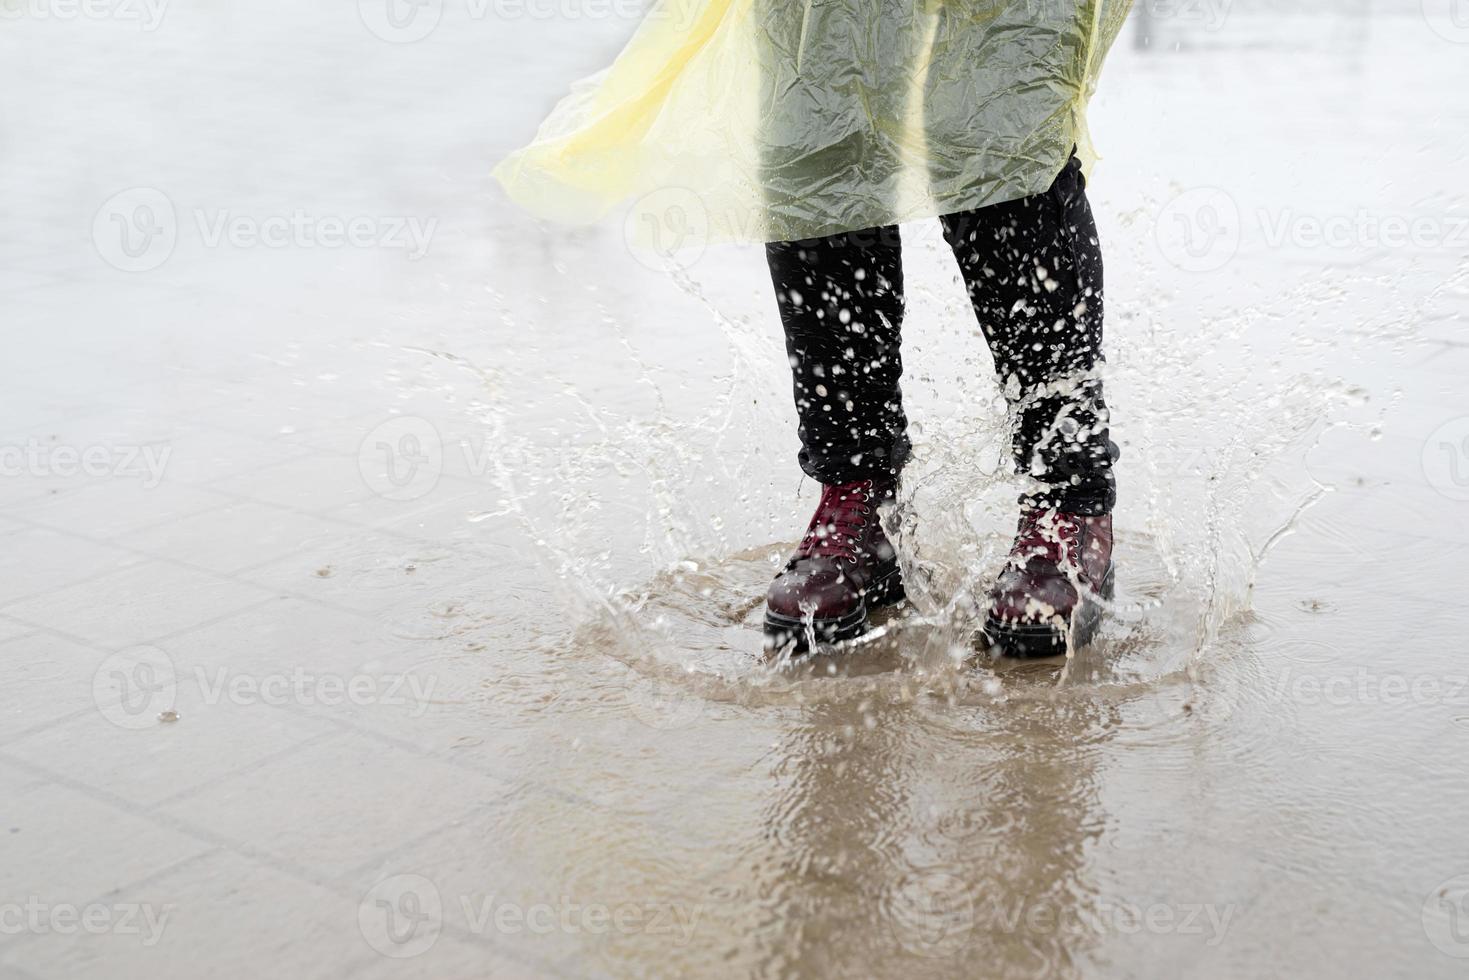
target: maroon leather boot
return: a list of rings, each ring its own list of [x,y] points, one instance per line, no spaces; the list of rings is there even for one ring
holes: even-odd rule
[[[1111,515],[1090,517],[1049,509],[1032,509],[1021,513],[1017,535],[1009,559],[989,597],[990,605],[984,630],[991,643],[1006,655],[1018,657],[1045,657],[1066,654],[1068,634],[1074,650],[1089,644],[1101,619],[1102,607],[1095,598],[1111,599],[1114,590],[1113,537]]]
[[[823,485],[822,495],[801,544],[768,589],[765,622],[766,649],[779,649],[794,642],[796,652],[806,651],[812,633],[818,642],[830,643],[855,637],[867,630],[867,610],[902,600],[904,593],[895,551],[882,530],[876,512],[879,504],[894,497],[894,484],[867,480],[837,485]]]

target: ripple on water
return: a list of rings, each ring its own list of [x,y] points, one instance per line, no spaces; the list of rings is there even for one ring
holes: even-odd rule
[[[943,722],[986,728],[986,713],[1038,711],[1068,715],[1082,738],[1120,738],[1140,744],[1174,744],[1226,725],[1240,698],[1237,670],[1201,670],[1201,662],[1248,644],[1247,620],[1235,615],[1224,643],[1206,620],[1218,607],[1177,580],[1153,537],[1123,531],[1118,537],[1119,593],[1096,643],[1070,657],[1026,662],[992,657],[958,607],[921,610],[909,604],[874,615],[874,630],[857,641],[788,662],[770,662],[762,648],[763,595],[790,547],[782,544],[752,548],[722,557],[683,560],[588,616],[566,641],[572,649],[609,655],[662,692],[658,702],[727,702],[747,707],[896,704],[936,708],[942,717],[961,707],[980,715]],[[862,725],[863,711],[855,711],[853,724]]]

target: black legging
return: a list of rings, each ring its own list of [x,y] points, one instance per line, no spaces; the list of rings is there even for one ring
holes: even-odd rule
[[[1110,512],[1116,496],[1111,470],[1118,451],[1110,441],[1098,367],[1102,361],[1103,273],[1099,243],[1078,159],[1072,158],[1047,192],[1019,200],[942,217],[945,238],[956,256],[1000,379],[1018,419],[1012,445],[1018,470],[1035,476],[1046,488],[1023,502],[1091,515]],[[793,370],[803,471],[824,484],[895,475],[910,453],[900,388],[903,273],[896,225],[809,240],[768,244],[767,253]]]

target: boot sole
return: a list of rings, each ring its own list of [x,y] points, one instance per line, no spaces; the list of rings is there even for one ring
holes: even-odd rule
[[[1065,656],[1067,647],[1067,631],[1046,623],[1012,623],[991,617],[986,619],[984,632],[989,642],[1004,656],[1023,659],[1032,659]],[[1084,598],[1073,620],[1073,647],[1081,650],[1091,642],[1102,619],[1103,607],[1092,599]],[[1112,599],[1115,591],[1115,564],[1109,566],[1099,592],[1102,598]]]
[[[785,616],[766,610],[764,624],[765,646],[767,650],[778,650],[794,642],[793,655],[809,652],[808,624],[819,644],[833,644],[861,636],[868,628],[868,611],[901,602],[905,596],[900,570],[896,567],[876,580],[866,591],[856,608],[840,618],[810,620]]]

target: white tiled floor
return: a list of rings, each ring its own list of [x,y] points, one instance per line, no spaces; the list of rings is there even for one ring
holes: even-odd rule
[[[54,589],[43,594],[5,605],[6,614],[19,620],[81,638],[102,647],[123,646],[149,642],[276,597],[271,589],[155,560],[145,560],[77,584]],[[106,605],[95,604],[90,598],[99,594],[111,597]]]
[[[499,795],[505,787],[498,780],[409,753],[387,743],[338,736],[277,757],[217,785],[163,807],[163,811],[192,824],[202,826],[246,848],[328,879],[342,876],[459,817],[481,801]],[[371,820],[355,821],[350,815],[371,812]],[[329,811],[346,818],[324,817]]]
[[[230,502],[213,510],[169,521],[118,536],[115,540],[117,544],[149,556],[187,564],[223,575],[236,574],[249,567],[280,559],[302,550],[311,550],[346,531],[342,523],[276,506],[252,501]]]
[[[148,811],[177,798],[195,795],[204,787],[233,777],[238,773],[299,749],[301,745],[335,730],[323,722],[266,703],[237,705],[213,696],[190,678],[180,683],[171,705],[188,725],[170,724],[157,732],[120,730],[112,721],[95,711],[88,711],[76,719],[12,741],[0,748],[0,755],[23,761],[65,758],[71,745],[89,745],[85,758],[68,767],[69,776]]]
[[[10,739],[30,729],[47,727],[80,714],[95,714],[96,706],[92,692],[92,679],[105,657],[95,648],[41,629],[0,641],[0,653],[13,681],[0,687],[0,739]],[[25,629],[16,623],[14,632]],[[44,712],[37,709],[42,704],[47,706]],[[6,629],[6,624],[0,624],[0,632]]]
[[[44,528],[33,527],[14,531],[6,535],[7,547],[0,551],[0,602],[11,603],[33,596],[42,596],[56,589],[82,580],[100,577],[143,560],[142,556],[111,545]]]
[[[334,913],[342,898],[326,888],[224,849],[213,850],[180,863],[172,870],[143,879],[109,897],[117,906],[139,906],[162,918],[164,941],[147,945],[148,936],[105,932],[93,943],[67,942],[64,935],[42,935],[26,940],[8,954],[9,961],[40,976],[113,978],[122,975],[186,975],[207,962],[291,962],[294,976],[309,978],[347,975],[339,950],[360,941],[353,920]],[[254,924],[247,930],[230,925],[247,922]],[[366,950],[357,965],[373,958]]]
[[[161,482],[156,486],[148,485],[144,479],[130,478],[80,488],[68,493],[38,500],[31,505],[16,507],[12,512],[39,526],[59,530],[97,540],[107,540],[153,526],[170,525],[185,518],[215,509],[229,502],[230,498],[181,483]]]
[[[75,788],[75,784],[31,765],[22,766],[0,760],[0,779],[6,802],[5,832],[7,850],[27,855],[26,862],[10,861],[0,871],[0,886],[8,896],[35,896],[48,903],[82,903],[103,897],[208,850],[212,845],[96,790]]]

